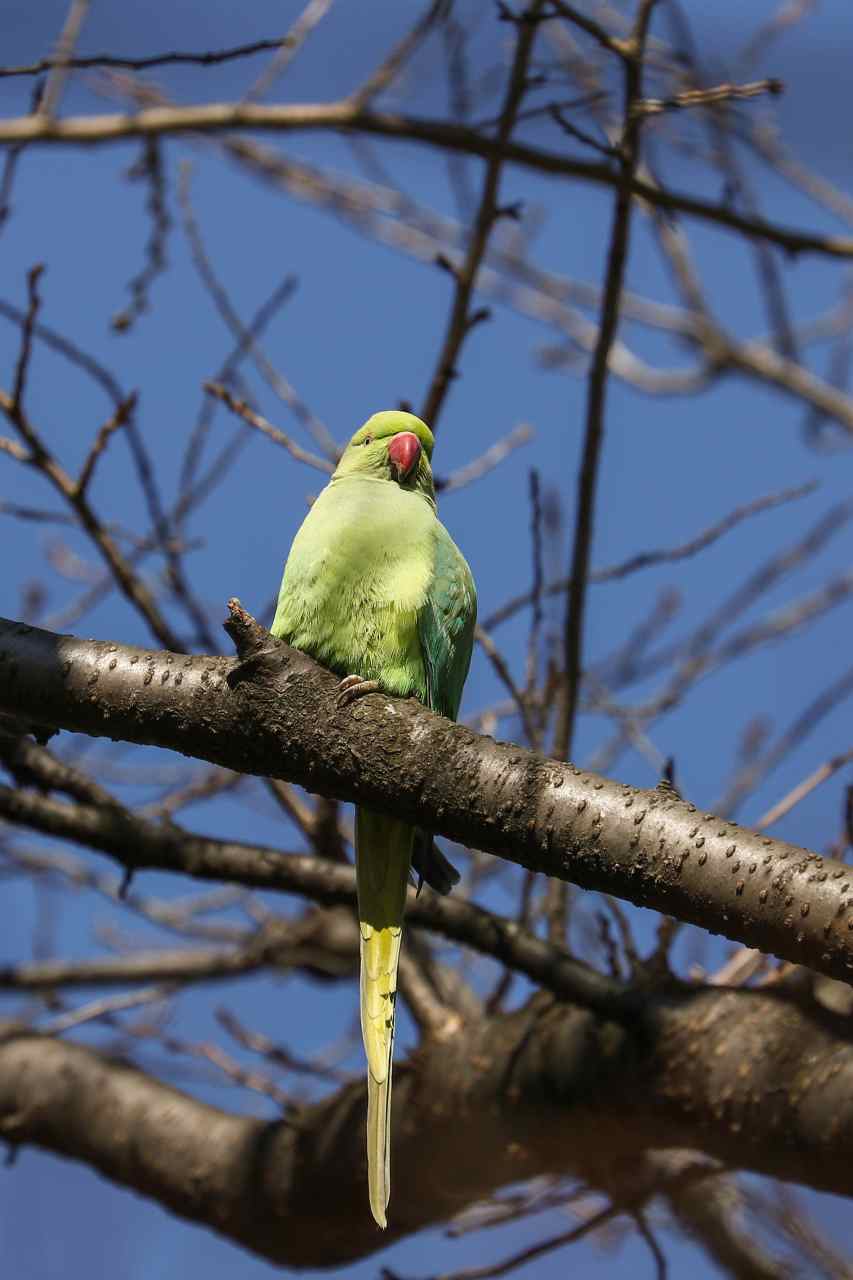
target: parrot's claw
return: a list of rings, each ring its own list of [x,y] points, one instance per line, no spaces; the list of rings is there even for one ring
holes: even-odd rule
[[[337,698],[338,706],[342,708],[350,705],[358,699],[368,694],[378,691],[380,686],[378,681],[365,679],[356,674],[351,674],[342,679],[339,685]]]

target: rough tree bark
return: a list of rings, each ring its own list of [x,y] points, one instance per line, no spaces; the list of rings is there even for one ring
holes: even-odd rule
[[[289,779],[321,794],[361,801],[541,873],[617,895],[839,979],[853,970],[853,873],[846,865],[702,813],[667,790],[646,792],[474,733],[429,712],[416,702],[372,695],[345,711],[336,707],[336,678],[300,653],[273,640],[233,601],[229,628],[238,646],[239,659],[182,655],[59,636],[28,626],[0,621],[0,710],[42,725],[169,748],[240,771]],[[227,869],[221,858],[198,856],[186,870],[202,878],[221,878]],[[57,801],[54,821],[29,808],[26,819],[43,829],[73,836],[72,824],[61,825],[62,807]],[[164,866],[162,850],[140,848],[138,839],[130,866]],[[22,819],[21,798],[0,787],[0,816]],[[97,834],[98,819],[82,838],[112,852],[118,838]],[[275,859],[264,869],[252,882],[274,883]]]
[[[271,1122],[221,1112],[130,1067],[73,1044],[10,1030],[0,1043],[0,1117],[7,1142],[34,1144],[90,1164],[112,1180],[150,1196],[190,1220],[205,1224],[276,1263],[297,1267],[340,1266],[453,1214],[509,1183],[548,1173],[578,1177],[628,1212],[653,1194],[687,1190],[698,1176],[707,1184],[723,1169],[753,1171],[847,1195],[853,1193],[849,1155],[853,1134],[853,1050],[846,1021],[799,1003],[796,991],[693,991],[673,984],[647,995],[642,1015],[625,1013],[619,1021],[540,994],[514,1014],[469,1019],[454,1034],[428,1039],[398,1071],[393,1129],[396,1213],[382,1236],[364,1212],[363,1084],[346,1086],[328,1099]],[[649,1177],[647,1162],[663,1150],[688,1148],[696,1154],[673,1182]]]

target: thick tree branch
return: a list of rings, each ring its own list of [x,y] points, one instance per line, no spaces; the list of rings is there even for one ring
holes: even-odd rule
[[[842,863],[745,829],[663,792],[637,789],[478,735],[429,712],[417,702],[370,694],[351,709],[337,707],[337,679],[299,652],[275,641],[233,602],[230,628],[241,659],[180,655],[60,636],[14,622],[0,622],[0,710],[44,725],[171,749],[239,771],[298,782],[315,792],[365,803],[534,870],[632,901],[845,980],[853,967],[853,871]],[[240,880],[241,859],[224,859],[218,871]]]
[[[242,129],[282,132],[325,130],[345,133],[353,131],[419,143],[445,151],[478,156],[488,160],[497,155],[509,163],[555,176],[570,176],[608,187],[618,186],[620,173],[607,163],[590,162],[513,141],[503,143],[473,128],[447,121],[358,109],[346,100],[335,103],[267,105],[248,103],[212,103],[183,107],[156,107],[129,114],[102,114],[50,120],[35,116],[0,119],[0,144],[27,145],[49,144],[94,145],[135,138],[185,133],[212,133]],[[767,240],[795,254],[806,252],[844,258],[853,257],[853,239],[787,228],[758,217],[743,217],[725,204],[706,201],[635,179],[631,191],[657,207],[674,210],[715,223],[747,236]]]
[[[647,1155],[688,1145],[727,1167],[767,1174],[847,1195],[852,1191],[849,1152],[853,1134],[853,1052],[844,1020],[800,1009],[792,999],[767,992],[715,991],[648,999],[649,1016],[642,1030],[621,1029],[589,1012],[539,999],[512,1015],[488,1018],[421,1050],[398,1070],[394,1124],[395,1197],[390,1240],[442,1221],[507,1184],[539,1175],[573,1176],[619,1203],[634,1200],[648,1176]],[[139,1191],[194,1222],[205,1224],[266,1258],[294,1268],[340,1265],[386,1245],[365,1212],[363,1154],[364,1089],[360,1081],[277,1122],[227,1114],[88,1049],[10,1029],[0,1046],[0,1131],[10,1143],[31,1143],[86,1163],[114,1181]]]

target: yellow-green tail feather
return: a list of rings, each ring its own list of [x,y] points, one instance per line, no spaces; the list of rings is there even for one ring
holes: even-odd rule
[[[359,808],[356,817],[356,850],[361,962],[360,991],[361,1026],[368,1067],[367,1145],[369,1196],[372,1214],[380,1227],[386,1227],[386,1210],[390,1194],[390,1113],[396,989],[405,897],[412,852],[414,830],[400,821]]]

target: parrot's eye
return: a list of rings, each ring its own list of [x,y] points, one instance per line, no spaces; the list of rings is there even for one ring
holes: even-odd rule
[[[363,438],[363,445],[367,446],[373,442],[373,438],[370,434]]]

